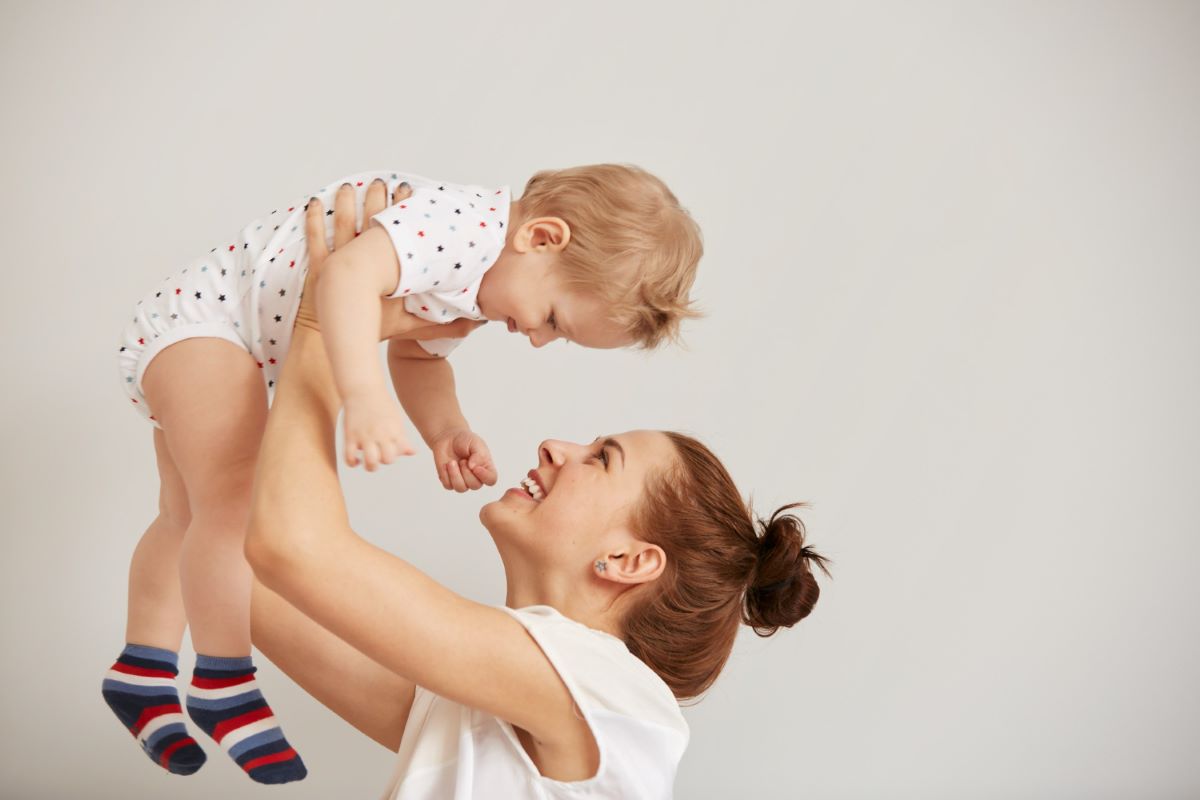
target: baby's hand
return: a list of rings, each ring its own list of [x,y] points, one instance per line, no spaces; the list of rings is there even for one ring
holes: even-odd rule
[[[359,464],[361,455],[367,471],[374,471],[380,463],[391,464],[398,455],[411,455],[415,452],[409,444],[405,431],[404,419],[396,405],[386,393],[347,397],[345,401],[344,420],[345,457],[347,465],[353,467]]]
[[[440,480],[444,488],[461,492],[478,489],[485,485],[494,485],[498,479],[489,449],[481,437],[465,427],[443,431],[430,444]]]

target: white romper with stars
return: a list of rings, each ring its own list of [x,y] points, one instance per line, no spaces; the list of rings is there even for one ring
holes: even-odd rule
[[[142,377],[151,360],[166,347],[189,338],[210,337],[222,338],[248,351],[262,371],[270,401],[289,344],[309,261],[304,233],[305,197],[245,226],[237,235],[167,278],[138,302],[132,320],[121,333],[118,356],[120,380],[131,402],[142,415],[159,427],[142,391]],[[341,184],[349,182],[356,190],[357,221],[361,227],[367,186],[377,177],[385,181],[389,200],[398,183],[409,182],[413,196],[376,214],[369,223],[386,229],[401,263],[401,279],[392,297],[404,297],[406,310],[433,323],[448,323],[460,318],[483,319],[476,304],[480,281],[503,251],[511,200],[510,189],[446,183],[396,171],[382,170],[355,174],[335,181],[314,194],[326,209],[326,236],[333,241],[333,198]],[[429,353],[445,357],[461,340],[441,339],[420,342]]]

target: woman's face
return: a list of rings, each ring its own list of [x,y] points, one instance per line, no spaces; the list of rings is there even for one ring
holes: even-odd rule
[[[673,465],[677,459],[672,442],[660,431],[641,430],[599,437],[588,445],[547,439],[538,447],[538,464],[520,484],[506,491],[503,497],[484,506],[479,515],[504,556],[516,552],[541,568],[590,569],[595,559],[606,557],[607,550],[620,546],[621,537],[633,533],[628,526],[630,515],[642,498],[647,479]]]

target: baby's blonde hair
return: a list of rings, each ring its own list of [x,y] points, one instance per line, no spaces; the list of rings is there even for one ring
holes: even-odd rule
[[[558,216],[570,226],[571,238],[559,257],[568,282],[600,298],[608,305],[610,318],[625,329],[643,349],[654,349],[665,341],[678,341],[680,321],[700,316],[688,297],[703,250],[700,228],[661,179],[633,165],[601,164],[538,172],[530,178],[521,197],[522,211],[530,217]]]

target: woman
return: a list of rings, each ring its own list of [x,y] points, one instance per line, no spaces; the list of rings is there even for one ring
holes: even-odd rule
[[[584,444],[543,441],[528,481],[483,507],[479,517],[492,536],[506,570],[507,594],[504,607],[483,606],[460,596],[350,530],[337,475],[334,432],[340,407],[311,305],[315,292],[308,288],[262,444],[246,553],[255,573],[252,629],[255,644],[307,691],[368,736],[400,754],[389,798],[638,797],[668,797],[689,732],[675,701],[702,694],[723,667],[742,621],[766,636],[807,616],[819,594],[810,563],[824,569],[823,558],[804,545],[804,527],[785,507],[757,525],[720,462],[698,442],[674,433],[635,430]],[[307,209],[311,282],[328,252],[319,202]],[[385,310],[382,337],[430,335],[396,305]],[[355,236],[351,192],[344,190],[335,198],[335,247]],[[384,188],[376,183],[367,197],[367,217],[385,206]]]

